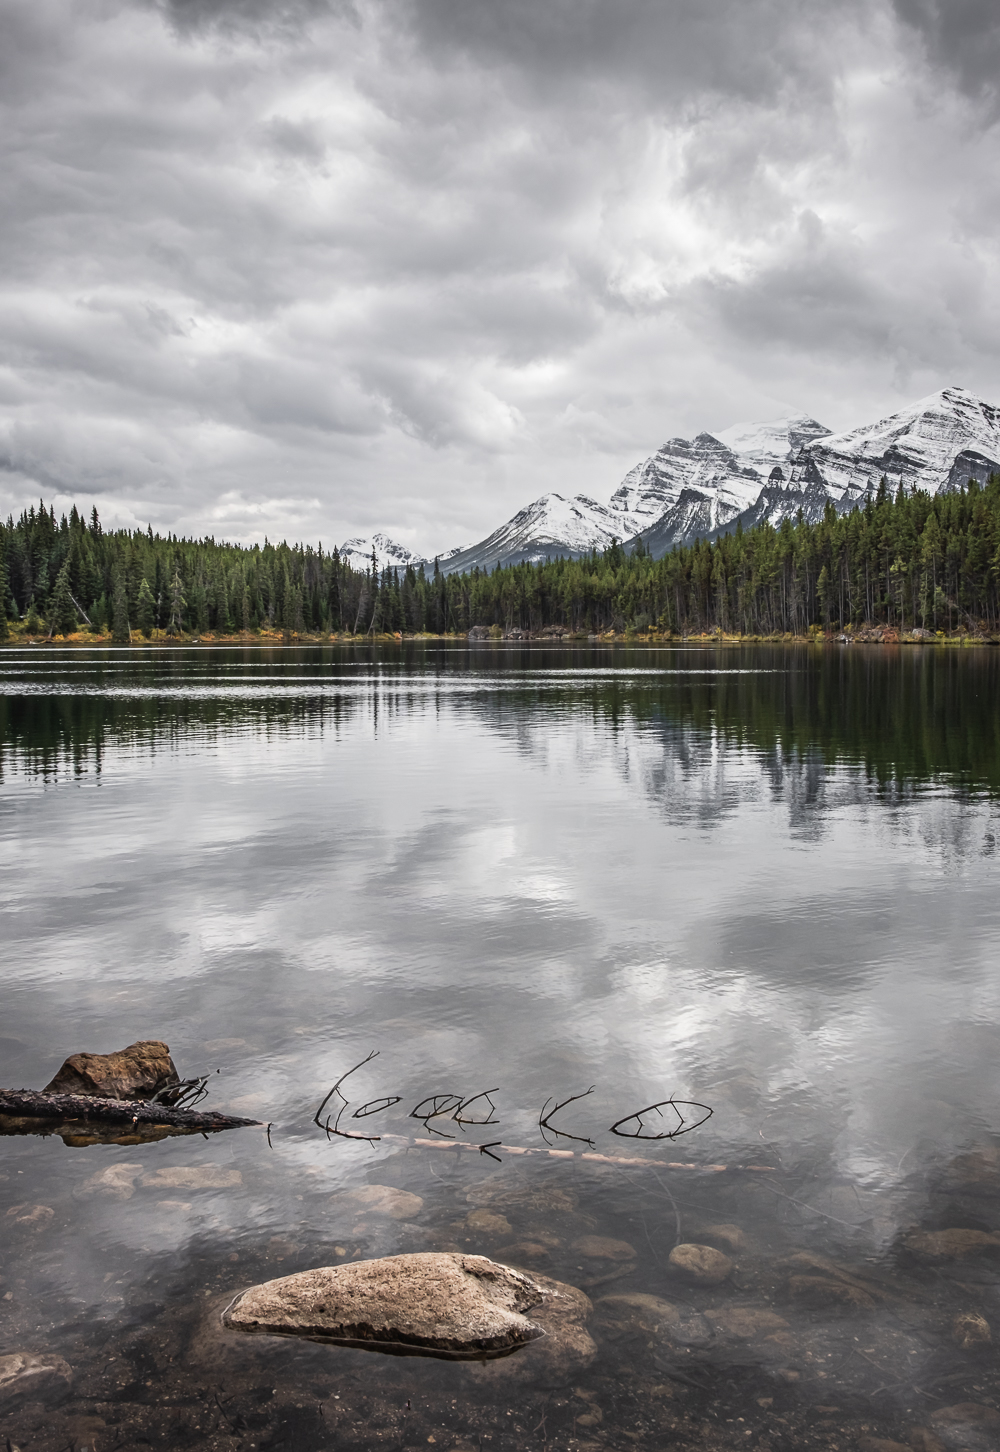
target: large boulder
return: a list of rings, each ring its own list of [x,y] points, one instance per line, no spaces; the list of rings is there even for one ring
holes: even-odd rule
[[[504,1356],[544,1334],[543,1328],[523,1314],[544,1301],[546,1290],[526,1274],[477,1255],[427,1251],[310,1270],[257,1285],[238,1295],[223,1312],[223,1326],[235,1331],[291,1336],[401,1355],[423,1355],[451,1359],[480,1359]]]
[[[155,1094],[179,1084],[180,1080],[167,1044],[161,1041],[139,1041],[120,1051],[105,1055],[78,1053],[67,1058],[55,1076],[41,1092],[47,1094],[74,1094],[124,1100],[151,1100]],[[172,1095],[164,1094],[161,1102],[170,1103]]]

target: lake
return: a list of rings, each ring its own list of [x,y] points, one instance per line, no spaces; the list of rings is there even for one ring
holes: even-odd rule
[[[0,1084],[41,1088],[68,1054],[163,1038],[182,1075],[210,1075],[205,1105],[261,1121],[260,1127],[145,1144],[67,1144],[57,1137],[0,1138],[0,1352],[60,1357],[66,1366],[0,1407],[0,1433],[25,1452],[133,1448],[507,1448],[854,1447],[868,1438],[973,1451],[998,1445],[1000,1382],[989,1330],[1000,1335],[1000,892],[1000,653],[928,647],[581,647],[420,642],[392,646],[0,651],[0,838],[3,964]],[[572,1348],[552,1336],[487,1365],[412,1359],[221,1329],[220,1312],[242,1288],[310,1267],[423,1249],[473,1251],[582,1289],[594,1306]],[[686,1279],[671,1252],[688,1243],[711,1246],[733,1263],[717,1284]],[[345,1127],[376,1142],[327,1135],[313,1117],[335,1080],[376,1052],[344,1082]],[[426,1114],[435,1094],[470,1105],[466,1123]],[[356,1108],[399,1100],[358,1120]]]

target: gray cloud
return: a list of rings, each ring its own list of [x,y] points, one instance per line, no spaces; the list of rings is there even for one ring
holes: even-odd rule
[[[981,12],[959,5],[966,27],[911,0],[872,6],[811,0],[556,0],[542,7],[523,0],[291,0],[278,7],[253,0],[120,0],[68,14],[52,0],[0,14],[0,508],[18,508],[40,492],[97,502],[107,517],[248,539],[285,531],[331,540],[378,527],[431,551],[478,537],[545,488],[607,496],[628,467],[668,436],[796,408],[845,428],[948,382],[1000,396],[995,139],[964,55]]]
[[[986,92],[996,93],[1000,71],[1000,14],[992,0],[894,0],[895,9],[900,18],[921,36],[931,60],[952,72],[967,92],[976,96]]]

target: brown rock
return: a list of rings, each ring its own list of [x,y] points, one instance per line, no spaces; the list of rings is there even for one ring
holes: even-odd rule
[[[915,1452],[947,1452],[945,1445],[937,1435],[929,1428],[917,1425],[909,1425],[904,1430],[904,1434],[907,1438],[908,1445]]]
[[[708,1319],[726,1334],[742,1339],[750,1340],[769,1335],[787,1328],[788,1322],[777,1313],[767,1309],[744,1306],[734,1306],[709,1312]]]
[[[1000,1412],[994,1406],[965,1402],[937,1409],[931,1413],[931,1421],[937,1426],[956,1425],[982,1427],[1000,1427]]]
[[[54,1218],[54,1211],[51,1207],[40,1205],[23,1204],[9,1208],[6,1214],[7,1221],[15,1225],[23,1226],[33,1229],[40,1229]]]
[[[149,1100],[158,1092],[180,1082],[167,1045],[161,1041],[139,1041],[122,1050],[106,1055],[79,1053],[68,1057],[55,1076],[41,1092],[46,1094],[67,1093],[124,1100]],[[163,1102],[171,1103],[171,1096],[164,1095]]]
[[[512,1233],[511,1223],[505,1217],[486,1208],[472,1210],[466,1217],[466,1224],[469,1228],[482,1234],[495,1235],[508,1235]]]
[[[88,1198],[94,1196],[100,1196],[124,1201],[131,1198],[135,1191],[136,1178],[143,1167],[139,1162],[120,1162],[95,1173],[82,1183],[73,1193],[79,1198]]]
[[[526,1275],[479,1256],[448,1253],[416,1253],[311,1270],[255,1286],[236,1297],[223,1313],[223,1324],[231,1330],[293,1336],[397,1354],[421,1354],[453,1359],[503,1355],[544,1334],[541,1327],[522,1314],[546,1299],[542,1286]]]
[[[728,1278],[734,1268],[732,1260],[714,1247],[690,1243],[684,1243],[675,1247],[669,1255],[668,1262],[673,1272],[694,1283],[709,1285],[719,1285]]]
[[[612,1335],[616,1332],[640,1330],[650,1335],[658,1335],[680,1345],[706,1345],[711,1342],[712,1334],[706,1319],[698,1313],[685,1310],[665,1299],[645,1293],[627,1292],[602,1297],[596,1304],[595,1313],[599,1325]]]
[[[411,1220],[421,1211],[424,1202],[420,1196],[395,1187],[374,1184],[357,1188],[335,1198],[334,1204],[345,1204],[355,1210],[399,1220]]]
[[[629,1243],[612,1238],[593,1235],[586,1235],[573,1242],[572,1249],[585,1258],[621,1262],[635,1259],[636,1251]]]
[[[51,1401],[69,1390],[73,1374],[69,1365],[61,1357],[27,1352],[16,1352],[0,1357],[0,1405],[6,1406],[20,1399]]]
[[[747,1239],[741,1228],[733,1224],[723,1224],[712,1224],[699,1230],[699,1235],[704,1242],[713,1245],[720,1245],[732,1253],[737,1253],[747,1250]]]
[[[992,1340],[990,1326],[983,1316],[975,1312],[963,1312],[956,1315],[952,1323],[953,1340],[963,1349],[970,1349],[981,1345],[990,1344]]]
[[[840,1307],[858,1310],[868,1310],[874,1308],[875,1302],[865,1291],[845,1281],[824,1276],[796,1275],[789,1279],[789,1291],[793,1299],[818,1307]]]
[[[585,1325],[594,1308],[585,1293],[577,1288],[540,1275],[532,1275],[533,1279],[544,1292],[544,1301],[532,1310],[532,1318],[546,1334],[518,1355],[494,1361],[485,1366],[467,1368],[467,1373],[477,1381],[500,1384],[528,1382],[548,1387],[563,1386],[577,1381],[595,1359],[598,1350]]]
[[[904,1247],[920,1260],[930,1263],[953,1259],[962,1259],[1000,1251],[1000,1235],[973,1229],[950,1228],[935,1232],[913,1232],[905,1238]]]
[[[905,1444],[893,1440],[867,1436],[862,1436],[857,1443],[858,1452],[911,1452],[910,1448]]]
[[[502,1247],[495,1253],[502,1258],[504,1262],[513,1262],[515,1265],[524,1262],[530,1263],[547,1261],[550,1257],[550,1249],[539,1241],[525,1240]]]
[[[179,1189],[213,1189],[230,1188],[242,1184],[242,1173],[234,1169],[224,1169],[218,1166],[168,1166],[143,1176],[141,1182],[144,1187]]]

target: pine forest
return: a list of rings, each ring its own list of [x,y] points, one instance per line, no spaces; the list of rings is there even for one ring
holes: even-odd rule
[[[881,485],[862,507],[839,515],[831,502],[818,523],[799,519],[734,532],[653,558],[640,545],[615,544],[601,553],[446,576],[437,566],[358,570],[322,547],[266,543],[251,548],[139,531],[104,530],[95,509],[87,519],[74,508],[60,519],[44,503],[0,527],[0,637],[8,640],[97,635],[120,643],[209,635],[356,636],[477,634],[727,635],[749,637],[843,633],[923,632],[989,636],[1000,634],[1000,475],[986,483],[935,496]]]

